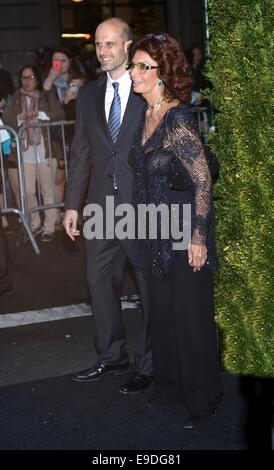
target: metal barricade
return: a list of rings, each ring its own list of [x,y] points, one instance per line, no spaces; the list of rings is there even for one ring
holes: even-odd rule
[[[29,222],[32,213],[37,212],[64,207],[64,202],[58,204],[55,199],[55,187],[56,165],[56,153],[59,153],[58,159],[64,161],[65,180],[67,181],[68,175],[68,154],[69,150],[66,135],[65,128],[67,128],[74,125],[74,121],[42,122],[25,125],[21,127],[18,133],[19,142],[21,143],[20,150],[22,156],[23,152],[24,133],[29,129],[46,129],[46,135],[47,145],[44,141],[44,146],[47,147],[48,154],[46,159],[49,163],[51,172],[51,179],[50,184],[53,203],[45,203],[42,199],[41,183],[39,177],[38,166],[41,161],[38,152],[38,142],[34,141],[33,145],[36,168],[37,194],[38,204],[37,206],[30,208],[27,203],[27,198],[26,196],[27,211],[27,215]],[[24,165],[22,165],[22,171],[24,174]],[[23,157],[20,158],[23,162]]]
[[[19,195],[19,208],[15,207],[8,207],[6,188],[6,177],[5,172],[4,159],[8,157],[3,154],[1,138],[0,141],[0,175],[1,183],[3,194],[3,207],[1,207],[1,214],[13,214],[17,215],[20,219],[28,238],[30,240],[34,250],[38,254],[40,254],[40,251],[30,228],[27,211],[27,204],[26,197],[25,182],[21,155],[18,135],[14,129],[8,126],[2,125],[0,127],[0,131],[7,131],[10,135],[13,142],[13,148],[16,149],[16,162],[18,171]]]
[[[192,113],[197,117],[197,120],[199,128],[200,133],[204,140],[206,144],[207,142],[207,138],[209,131],[209,117],[208,115],[209,111],[207,107],[199,106],[193,106],[191,109]]]

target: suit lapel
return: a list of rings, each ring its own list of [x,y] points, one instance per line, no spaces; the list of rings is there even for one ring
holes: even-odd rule
[[[105,111],[105,96],[107,83],[107,79],[106,74],[102,79],[98,81],[98,86],[96,94],[96,110],[98,122],[98,126],[102,129],[107,139],[112,143],[113,143],[109,130],[106,118]],[[131,89],[120,129],[118,135],[117,142],[122,139],[128,127],[132,124],[132,120],[136,115],[140,108],[140,97],[134,94],[132,88]]]
[[[132,88],[131,89],[129,97],[125,111],[120,129],[117,140],[118,140],[122,139],[128,127],[132,124],[132,119],[137,116],[136,115],[138,112],[140,108],[140,96],[134,94]],[[136,121],[134,118],[134,122],[136,126]]]
[[[107,83],[107,79],[106,74],[100,81],[98,84],[98,89],[96,95],[96,110],[98,118],[98,124],[99,126],[105,134],[108,139],[112,142],[112,138],[111,137],[106,119],[105,110],[105,96]]]

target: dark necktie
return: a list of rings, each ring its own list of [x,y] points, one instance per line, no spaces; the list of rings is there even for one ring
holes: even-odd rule
[[[119,83],[115,82],[113,82],[114,94],[113,101],[112,101],[109,115],[108,124],[109,129],[113,142],[116,142],[118,135],[120,127],[121,117],[121,102],[120,97],[118,91],[119,87]]]
[[[110,110],[109,115],[108,123],[109,129],[113,142],[116,142],[118,135],[120,127],[121,115],[121,102],[120,97],[118,91],[119,87],[119,83],[115,82],[113,82],[114,94],[113,101],[112,101]],[[117,185],[115,174],[115,172],[114,171],[113,178],[113,190],[114,194],[116,194],[118,190]]]

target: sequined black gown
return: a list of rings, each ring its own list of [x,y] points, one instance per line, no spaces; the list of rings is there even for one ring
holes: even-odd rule
[[[136,213],[140,204],[166,204],[171,210],[172,204],[178,204],[179,208],[177,216],[181,230],[183,226],[183,204],[191,204],[191,243],[199,245],[206,244],[208,254],[206,264],[200,271],[194,273],[188,262],[187,250],[173,251],[173,233],[163,240],[160,235],[160,217],[158,218],[157,235],[154,239],[137,239],[134,260],[135,267],[144,273],[149,284],[150,297],[150,319],[152,338],[153,361],[156,381],[156,397],[161,401],[183,401],[191,414],[198,415],[210,412],[220,400],[222,389],[217,363],[217,352],[216,329],[214,318],[213,289],[213,270],[216,265],[216,256],[214,234],[214,216],[211,193],[211,179],[202,144],[191,112],[185,105],[181,104],[170,109],[164,116],[155,132],[143,145],[141,144],[143,123],[139,130],[129,160],[133,170],[134,182],[134,192],[133,197]]]

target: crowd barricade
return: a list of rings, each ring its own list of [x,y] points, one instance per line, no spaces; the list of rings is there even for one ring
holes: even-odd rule
[[[36,124],[29,124],[21,127],[18,133],[19,141],[23,140],[23,135],[25,130],[38,128],[41,129],[46,128],[48,147],[48,160],[51,170],[51,189],[54,201],[55,201],[55,166],[56,160],[63,161],[66,182],[68,177],[68,159],[69,149],[68,140],[66,136],[65,128],[71,128],[74,124],[75,121],[58,121],[54,122],[40,122]],[[64,202],[60,203],[53,202],[52,204],[42,204],[42,200],[40,180],[37,174],[37,195],[39,204],[35,207],[28,209],[28,213],[29,217],[32,212],[42,211],[53,208],[60,208],[64,207]],[[39,162],[39,158],[37,152],[37,143],[34,142],[34,151],[36,163],[37,165]],[[22,143],[21,145],[21,152],[22,150]]]
[[[8,157],[4,153],[2,144],[7,143],[8,138],[0,137],[0,193],[2,194],[1,209],[1,214],[14,214],[19,217],[20,220],[27,236],[31,242],[34,250],[39,255],[40,251],[30,228],[28,217],[25,184],[25,182],[18,135],[14,129],[5,125],[1,125],[0,130],[1,136],[8,132],[11,141],[16,163],[18,170],[18,180],[19,202],[19,207],[9,207],[6,188],[6,178],[7,178],[4,161]]]
[[[74,121],[43,122],[39,121],[38,123],[25,125],[20,128],[17,133],[11,128],[7,126],[1,126],[0,128],[10,131],[13,137],[13,146],[16,145],[19,190],[20,196],[20,209],[7,207],[7,201],[5,185],[5,175],[3,162],[5,157],[1,148],[1,175],[3,190],[4,206],[3,213],[15,213],[19,215],[25,228],[27,237],[29,238],[36,253],[39,255],[40,251],[31,230],[31,213],[45,211],[49,209],[62,208],[65,202],[57,203],[55,197],[55,182],[57,162],[56,156],[63,165],[66,181],[68,176],[68,165],[69,145],[72,139]],[[26,182],[23,155],[25,137],[24,136],[28,129],[35,129],[37,128],[41,129],[45,128],[46,134],[46,139],[44,139],[44,144],[48,153],[46,156],[50,167],[50,192],[52,195],[52,203],[43,203],[42,198],[41,183],[39,178],[38,165],[40,161],[39,150],[39,144],[35,141],[36,135],[34,131],[33,135],[34,139],[33,145],[34,149],[34,163],[36,163],[36,178],[37,188],[36,192],[38,204],[34,207],[28,207],[28,203],[26,187]],[[70,128],[71,132],[67,133]]]

